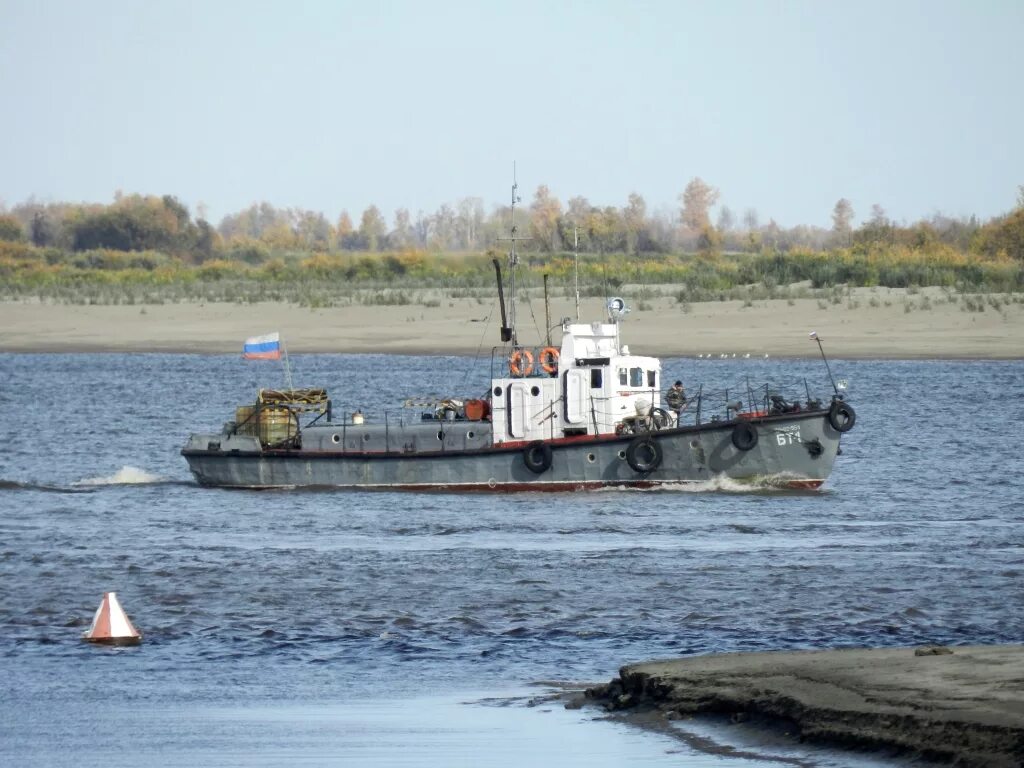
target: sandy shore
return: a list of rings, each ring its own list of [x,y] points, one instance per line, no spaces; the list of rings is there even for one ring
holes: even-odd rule
[[[138,351],[238,353],[245,337],[280,330],[290,352],[350,352],[472,354],[498,344],[499,313],[495,302],[444,298],[438,307],[413,304],[394,306],[355,305],[314,310],[283,304],[64,305],[33,302],[0,302],[0,351]],[[815,356],[818,348],[807,339],[813,329],[824,339],[827,351],[834,357],[921,358],[1024,358],[1024,304],[1011,302],[981,312],[964,310],[964,301],[951,302],[937,290],[908,294],[900,289],[859,289],[837,304],[825,299],[734,301],[695,303],[686,308],[667,296],[639,303],[624,324],[623,337],[634,352],[662,355]],[[519,307],[519,340],[528,345],[543,342],[544,314],[543,300]],[[551,303],[552,322],[575,313],[574,305],[560,297]],[[603,317],[603,300],[587,299],[581,311],[583,319]]]
[[[891,749],[963,766],[1024,766],[1024,646],[950,647],[951,653],[921,655],[911,648],[729,654],[661,661],[623,667],[617,680],[589,691],[587,696],[601,700],[609,710],[622,710],[644,705],[657,707],[670,719],[702,713],[729,714],[735,723],[749,719],[780,723],[802,740],[857,747]]]

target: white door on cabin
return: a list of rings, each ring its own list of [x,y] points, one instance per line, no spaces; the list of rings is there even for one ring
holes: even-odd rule
[[[565,384],[566,410],[566,422],[571,425],[579,425],[588,423],[589,405],[590,376],[589,371],[581,370],[571,370],[566,373]]]
[[[523,440],[527,434],[529,419],[528,409],[529,405],[525,385],[521,383],[513,383],[508,386],[507,398],[508,414],[508,430],[510,437]]]

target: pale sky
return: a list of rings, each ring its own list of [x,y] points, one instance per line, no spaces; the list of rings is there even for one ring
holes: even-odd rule
[[[644,195],[650,211],[673,209],[686,182],[697,175],[717,188],[738,219],[753,207],[763,222],[828,226],[836,199],[849,197],[860,223],[877,202],[896,220],[912,221],[935,214],[992,216],[1012,209],[1024,175],[1024,4],[1021,0],[854,2],[571,2],[519,0],[515,2],[236,2],[0,0],[0,201],[10,206],[24,200],[110,202],[115,191],[176,195],[192,208],[205,203],[212,221],[259,201],[322,211],[333,221],[344,207],[355,219],[368,204],[378,204],[390,221],[397,207],[428,212],[464,197],[481,197],[487,207],[507,201],[514,160],[525,204],[542,183],[563,201],[580,194],[595,204],[623,206],[631,191]]]

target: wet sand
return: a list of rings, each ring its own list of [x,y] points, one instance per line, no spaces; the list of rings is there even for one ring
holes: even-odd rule
[[[588,691],[588,698],[600,700],[609,711],[657,708],[669,720],[700,714],[728,715],[735,722],[753,720],[780,725],[803,741],[858,748],[893,750],[938,761],[967,766],[1017,767],[1024,764],[1024,645],[951,647],[934,654],[911,648],[902,648],[727,654],[651,662],[623,667],[618,679]]]
[[[246,304],[76,305],[0,301],[0,351],[83,351],[237,353],[246,337],[280,330],[290,352],[339,352],[431,354],[475,354],[499,345],[500,314],[495,301],[440,298],[440,307],[411,304],[396,306],[360,305],[313,309],[278,303]],[[1024,304],[1011,301],[982,311],[966,311],[963,298],[953,303],[935,289],[909,294],[901,289],[856,289],[850,297],[836,304],[824,299],[773,300],[708,302],[683,306],[667,296],[636,303],[623,324],[623,339],[634,352],[666,356],[817,357],[818,347],[807,339],[809,331],[817,331],[832,356],[850,358],[952,358],[999,359],[1024,357]],[[542,345],[545,321],[542,299],[518,307],[519,338],[525,345]],[[572,302],[560,297],[551,301],[552,325],[564,317],[576,317]],[[584,320],[603,318],[603,299],[586,299],[580,311]]]

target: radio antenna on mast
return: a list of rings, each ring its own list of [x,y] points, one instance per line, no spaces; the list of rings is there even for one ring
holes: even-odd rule
[[[574,266],[575,288],[575,297],[576,319],[578,323],[580,319],[580,304],[579,281],[579,268],[578,245],[578,227],[574,222]]]

